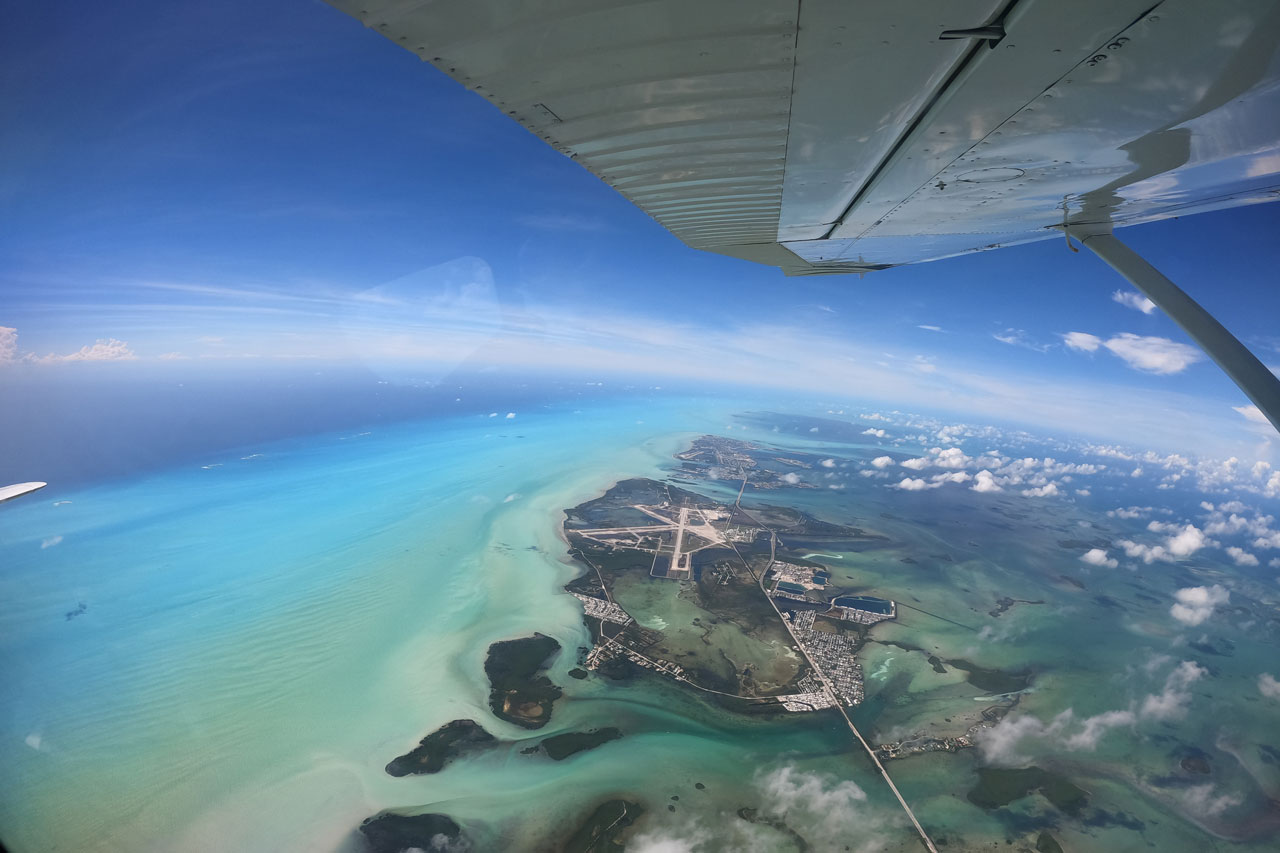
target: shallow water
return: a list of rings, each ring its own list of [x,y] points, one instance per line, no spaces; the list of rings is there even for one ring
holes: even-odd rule
[[[787,833],[734,816],[740,807],[775,809],[817,849],[918,849],[904,817],[834,714],[769,719],[736,715],[673,683],[650,677],[621,684],[566,676],[587,639],[578,603],[559,589],[574,573],[558,530],[563,512],[628,476],[660,476],[691,436],[724,429],[730,405],[668,401],[543,407],[512,419],[460,418],[317,436],[244,449],[141,478],[66,492],[50,489],[0,512],[6,568],[0,588],[0,645],[6,682],[0,751],[7,768],[0,813],[5,842],[14,850],[357,850],[354,827],[382,809],[447,812],[485,849],[539,849],[603,799],[622,796],[647,805],[632,847],[678,838],[704,849],[791,849]],[[989,813],[967,801],[981,756],[975,750],[892,761],[889,769],[926,827],[955,850],[1030,839],[1045,826],[1069,849],[1203,849],[1210,837],[1180,816],[1198,779],[1176,776],[1180,751],[1193,745],[1212,755],[1212,796],[1239,797],[1235,820],[1259,819],[1280,778],[1263,751],[1276,711],[1255,701],[1254,680],[1274,656],[1275,636],[1224,620],[1205,627],[1230,655],[1208,658],[1182,647],[1166,615],[1173,589],[1216,570],[1208,563],[1105,572],[1084,565],[1057,541],[1088,523],[1116,536],[1127,529],[1084,504],[974,495],[962,489],[908,495],[849,473],[879,448],[792,438],[751,420],[742,437],[789,443],[848,461],[836,489],[785,489],[746,498],[793,506],[888,538],[853,550],[802,550],[863,591],[899,601],[899,620],[878,626],[863,654],[868,700],[853,716],[873,743],[940,728],[959,735],[991,700],[989,685],[952,663],[938,673],[929,656],[969,667],[1034,673],[1014,713],[1047,723],[1069,707],[1078,719],[1131,705],[1159,687],[1175,661],[1189,656],[1211,667],[1183,718],[1113,733],[1090,752],[1028,742],[1028,758],[1090,791],[1092,811],[1082,819],[1063,817],[1034,795]],[[567,692],[547,727],[533,733],[496,720],[488,712],[483,662],[489,643],[537,631],[556,638],[566,650],[550,671]],[[432,730],[458,717],[475,719],[507,743],[431,776],[392,778],[382,768]],[[619,726],[625,737],[559,762],[519,751],[551,734]],[[1244,849],[1265,849],[1275,834],[1254,831]],[[1004,597],[1019,602],[992,616]]]

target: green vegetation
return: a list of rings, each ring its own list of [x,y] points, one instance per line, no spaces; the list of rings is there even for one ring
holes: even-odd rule
[[[1036,766],[1023,769],[983,768],[978,769],[978,783],[966,794],[969,801],[988,811],[1004,806],[1033,793],[1039,793],[1060,811],[1074,817],[1080,814],[1087,802],[1088,794],[1063,776]]]
[[[566,841],[561,849],[566,853],[602,853],[602,851],[622,851],[625,847],[618,839],[623,833],[645,810],[636,803],[618,799],[607,801],[596,808],[586,820]]]
[[[495,716],[525,728],[534,729],[543,727],[550,718],[554,702],[562,695],[562,691],[546,677],[545,672],[550,659],[561,649],[558,641],[536,632],[532,637],[497,642],[490,646],[485,663],[485,670],[491,684],[490,705]]]
[[[407,775],[428,774],[439,772],[452,760],[466,754],[479,751],[496,742],[496,738],[471,720],[453,720],[422,739],[418,747],[406,754],[393,759],[385,768],[389,775],[399,777]]]
[[[585,732],[569,732],[547,738],[540,743],[540,747],[545,750],[549,757],[557,761],[563,760],[576,753],[593,749],[605,743],[622,737],[623,733],[615,727],[606,727]]]
[[[442,848],[438,838],[443,837],[448,849],[454,849],[462,834],[460,826],[445,814],[425,814],[409,816],[386,812],[365,820],[360,827],[360,832],[364,835],[371,853],[396,853],[408,849],[434,850]]]

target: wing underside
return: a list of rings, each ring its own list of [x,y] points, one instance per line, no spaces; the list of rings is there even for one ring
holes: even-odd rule
[[[581,0],[329,0],[332,4],[464,84],[561,152],[574,158],[690,246],[781,267],[788,274],[854,273],[1061,236],[1063,224],[1120,226],[1280,198],[1280,1],[1264,0],[927,0],[848,3],[837,0],[652,0],[646,3]]]

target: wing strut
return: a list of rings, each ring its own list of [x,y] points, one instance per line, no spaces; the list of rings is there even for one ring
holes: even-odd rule
[[[1133,250],[1107,231],[1099,233],[1096,226],[1068,226],[1067,231],[1124,277],[1171,318],[1212,358],[1262,412],[1276,429],[1280,432],[1280,380],[1234,336],[1200,305]]]

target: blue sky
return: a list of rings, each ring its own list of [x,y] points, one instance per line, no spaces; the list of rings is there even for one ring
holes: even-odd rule
[[[419,365],[438,378],[466,363],[624,372],[830,390],[907,407],[940,409],[1191,448],[1214,442],[1268,456],[1270,430],[1233,411],[1248,403],[1159,310],[1147,313],[1114,300],[1128,285],[1085,251],[1076,256],[1055,241],[856,277],[786,279],[778,271],[688,249],[609,188],[429,66],[318,1],[207,4],[37,4],[9,22],[0,40],[0,210],[0,328],[0,371],[71,370],[78,361],[120,358],[120,372],[165,360],[174,368],[249,358]],[[1267,205],[1128,229],[1121,236],[1201,301],[1270,364],[1280,364],[1280,295],[1272,282],[1280,261],[1280,205]]]

